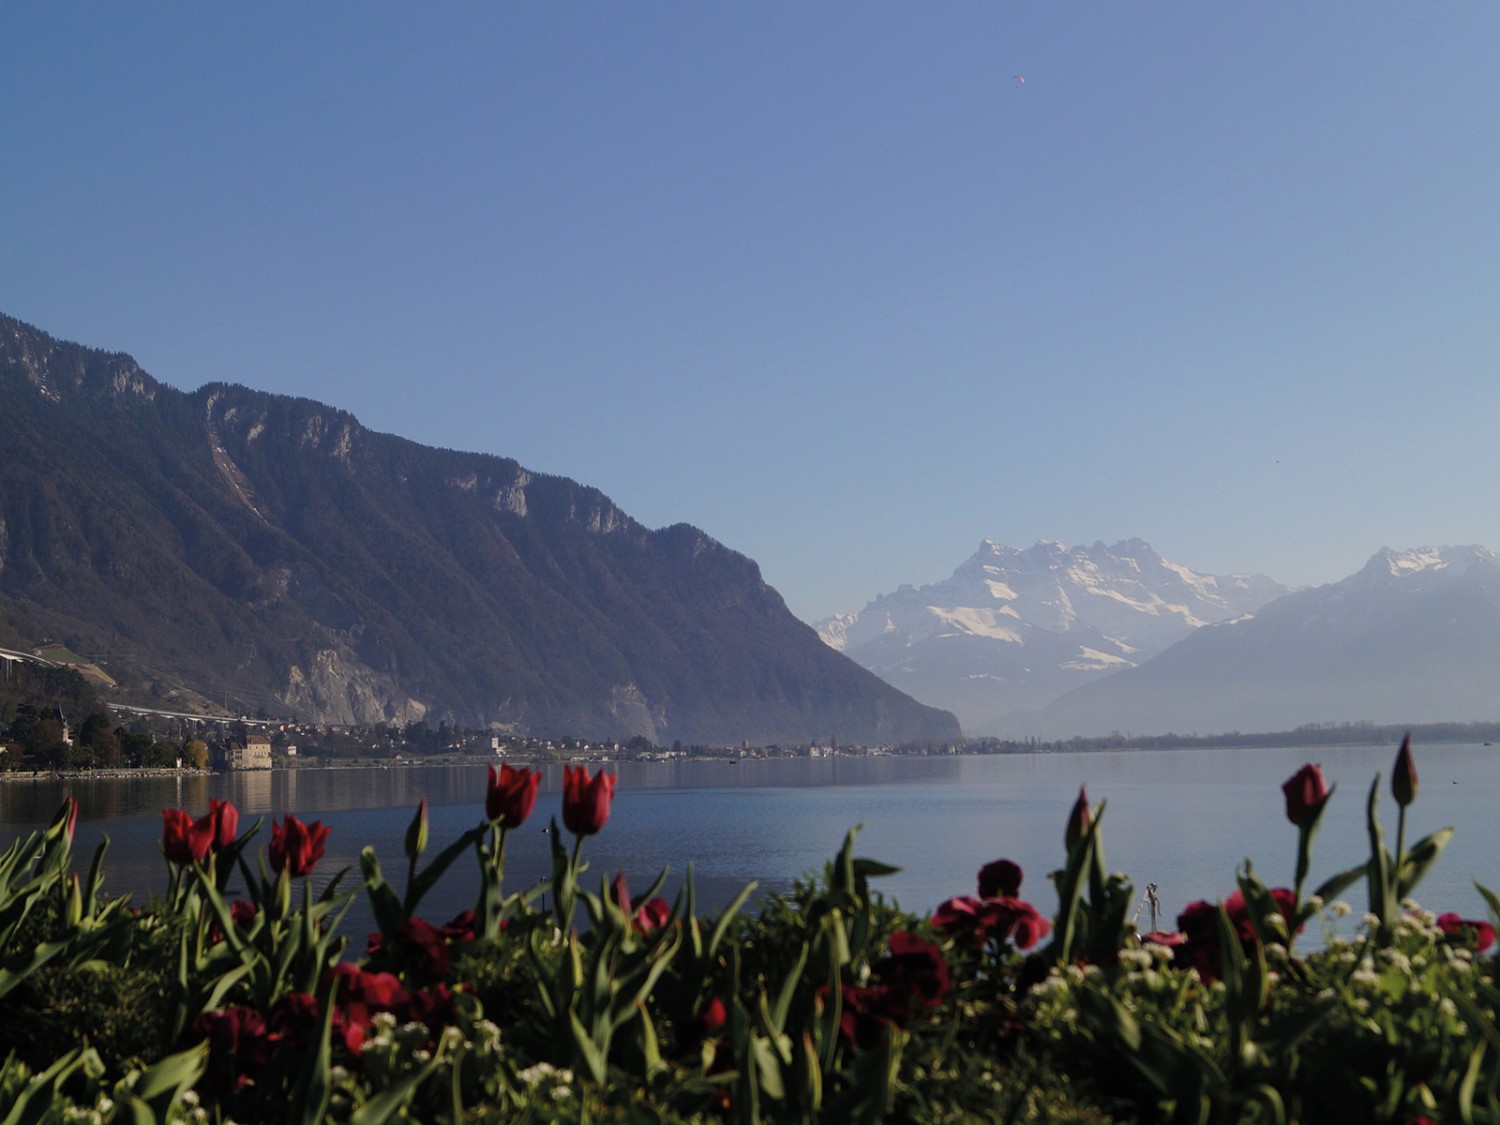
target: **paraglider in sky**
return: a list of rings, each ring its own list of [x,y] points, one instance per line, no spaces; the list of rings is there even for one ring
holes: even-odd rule
[[[1026,80],[1024,76],[1019,74],[1014,74],[1012,77],[1018,85],[1024,85]]]

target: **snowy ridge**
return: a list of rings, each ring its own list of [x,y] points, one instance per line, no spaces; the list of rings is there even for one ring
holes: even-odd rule
[[[987,540],[944,581],[919,586],[905,585],[870,602],[863,610],[830,617],[815,626],[823,640],[916,698],[954,711],[969,732],[980,733],[991,718],[1018,707],[1038,706],[1087,679],[1134,666],[1205,625],[1247,615],[1289,589],[1261,575],[1209,576],[1163,559],[1143,540],[1131,539],[1111,545],[1072,546],[1046,539],[1024,550]]]

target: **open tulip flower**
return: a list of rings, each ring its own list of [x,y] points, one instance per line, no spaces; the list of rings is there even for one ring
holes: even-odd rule
[[[210,798],[208,818],[212,826],[213,834],[211,846],[214,851],[221,851],[233,843],[236,838],[239,820],[239,812],[230,801]]]
[[[529,816],[534,806],[541,777],[541,770],[519,769],[504,763],[498,771],[490,765],[485,807],[487,819],[503,828],[518,828]]]
[[[309,875],[323,854],[325,841],[330,830],[318,820],[307,826],[293,815],[287,815],[281,823],[273,823],[269,852],[270,866],[277,872],[287,871],[293,878]]]
[[[185,865],[204,860],[213,843],[214,835],[212,820],[206,816],[195,821],[184,809],[163,809],[163,851],[170,863]]]

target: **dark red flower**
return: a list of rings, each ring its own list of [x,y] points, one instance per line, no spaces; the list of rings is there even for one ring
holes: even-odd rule
[[[1494,926],[1486,921],[1470,920],[1462,919],[1457,913],[1446,913],[1437,917],[1436,925],[1449,937],[1474,942],[1475,952],[1484,952],[1496,941],[1496,932]]]
[[[184,809],[163,809],[163,851],[169,861],[180,866],[203,860],[213,844],[213,823],[207,816],[194,821]]]
[[[1330,793],[1319,765],[1305,763],[1283,786],[1288,821],[1304,831],[1313,827],[1321,815]]]
[[[425,1024],[429,1029],[444,1026],[453,1020],[455,1013],[455,1005],[452,991],[446,983],[440,983],[412,993],[403,1015],[405,1019]]]
[[[1049,932],[1052,925],[1028,903],[1012,897],[999,897],[991,899],[978,899],[967,896],[957,896],[946,901],[935,910],[931,918],[932,925],[945,933],[964,934],[977,946],[993,938],[998,940],[1011,939],[1018,949],[1028,949]]]
[[[75,797],[69,795],[64,797],[63,801],[54,816],[49,827],[54,827],[60,824],[64,825],[64,834],[67,840],[71,841],[74,837],[79,811],[79,806]]]
[[[1017,895],[1022,881],[1022,869],[1015,863],[1007,859],[998,859],[982,867],[978,876],[978,887],[980,898],[1013,897]]]
[[[236,837],[239,818],[239,812],[230,801],[210,798],[208,818],[213,830],[212,849],[216,851],[221,850],[233,843]]]
[[[700,1033],[705,1036],[715,1034],[726,1026],[728,1019],[728,1013],[725,1005],[721,999],[714,997],[707,1003],[697,1015],[696,1020]]]
[[[442,931],[447,941],[451,944],[459,944],[474,940],[476,936],[475,929],[475,915],[472,909],[466,909],[451,919],[442,927]]]
[[[372,1023],[372,1015],[382,1011],[401,1012],[407,1008],[410,997],[393,974],[381,972],[368,972],[348,963],[340,963],[329,970],[324,979],[334,979],[338,983],[333,1021],[334,1033],[339,1036],[348,1052],[358,1056]]]
[[[1392,793],[1399,806],[1404,807],[1413,802],[1418,790],[1418,781],[1410,746],[1410,737],[1409,732],[1403,739],[1392,773]]]
[[[840,994],[841,1000],[840,1033],[849,1045],[868,1050],[878,1045],[887,1028],[900,1025],[909,1013],[909,1005],[901,1005],[894,990],[883,986],[863,988],[841,984]],[[824,985],[821,991],[826,991],[828,986]]]
[[[1081,786],[1078,797],[1070,813],[1065,833],[1065,844],[1070,851],[1091,828],[1091,815],[1085,787]]]
[[[568,830],[579,837],[597,833],[607,821],[610,813],[617,775],[604,773],[603,769],[591,779],[586,767],[564,766],[563,821]]]
[[[670,920],[671,908],[664,898],[656,897],[638,905],[631,898],[623,871],[618,873],[612,887],[612,891],[621,913],[630,918],[634,929],[644,935],[662,927]]]
[[[287,815],[282,822],[273,823],[269,851],[270,866],[279,873],[284,870],[294,877],[309,875],[323,854],[325,842],[330,830],[318,820],[307,826],[293,815]]]
[[[402,923],[397,932],[397,936],[408,971],[418,977],[435,981],[442,980],[447,974],[450,962],[446,933],[423,919],[414,917]]]
[[[487,818],[501,827],[513,828],[523,824],[533,809],[542,775],[540,770],[518,769],[504,763],[498,771],[491,765],[488,770],[489,778],[485,805]]]
[[[950,986],[949,967],[940,949],[934,944],[905,931],[897,931],[890,936],[888,955],[872,964],[872,974],[884,984],[905,994],[925,1006],[932,1007],[940,1005]]]
[[[203,1012],[194,1021],[193,1030],[200,1038],[208,1041],[212,1052],[216,1054],[233,1054],[242,1064],[263,1065],[269,1060],[270,1041],[266,1021],[260,1013],[245,1005],[232,1008]]]
[[[1222,962],[1217,920],[1219,905],[1201,901],[1189,905],[1177,919],[1183,940],[1176,944],[1177,962],[1197,969],[1206,982],[1216,980],[1222,975]],[[1243,892],[1236,890],[1223,902],[1223,909],[1243,948],[1248,951],[1259,941]],[[1295,902],[1293,892],[1286,888],[1273,888],[1269,892],[1280,914],[1290,924]]]

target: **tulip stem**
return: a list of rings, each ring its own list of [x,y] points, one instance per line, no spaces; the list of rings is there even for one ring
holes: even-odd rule
[[[1399,891],[1401,878],[1401,870],[1404,860],[1405,851],[1404,844],[1406,829],[1406,804],[1399,804],[1398,809],[1397,844],[1392,875],[1393,886]]]

